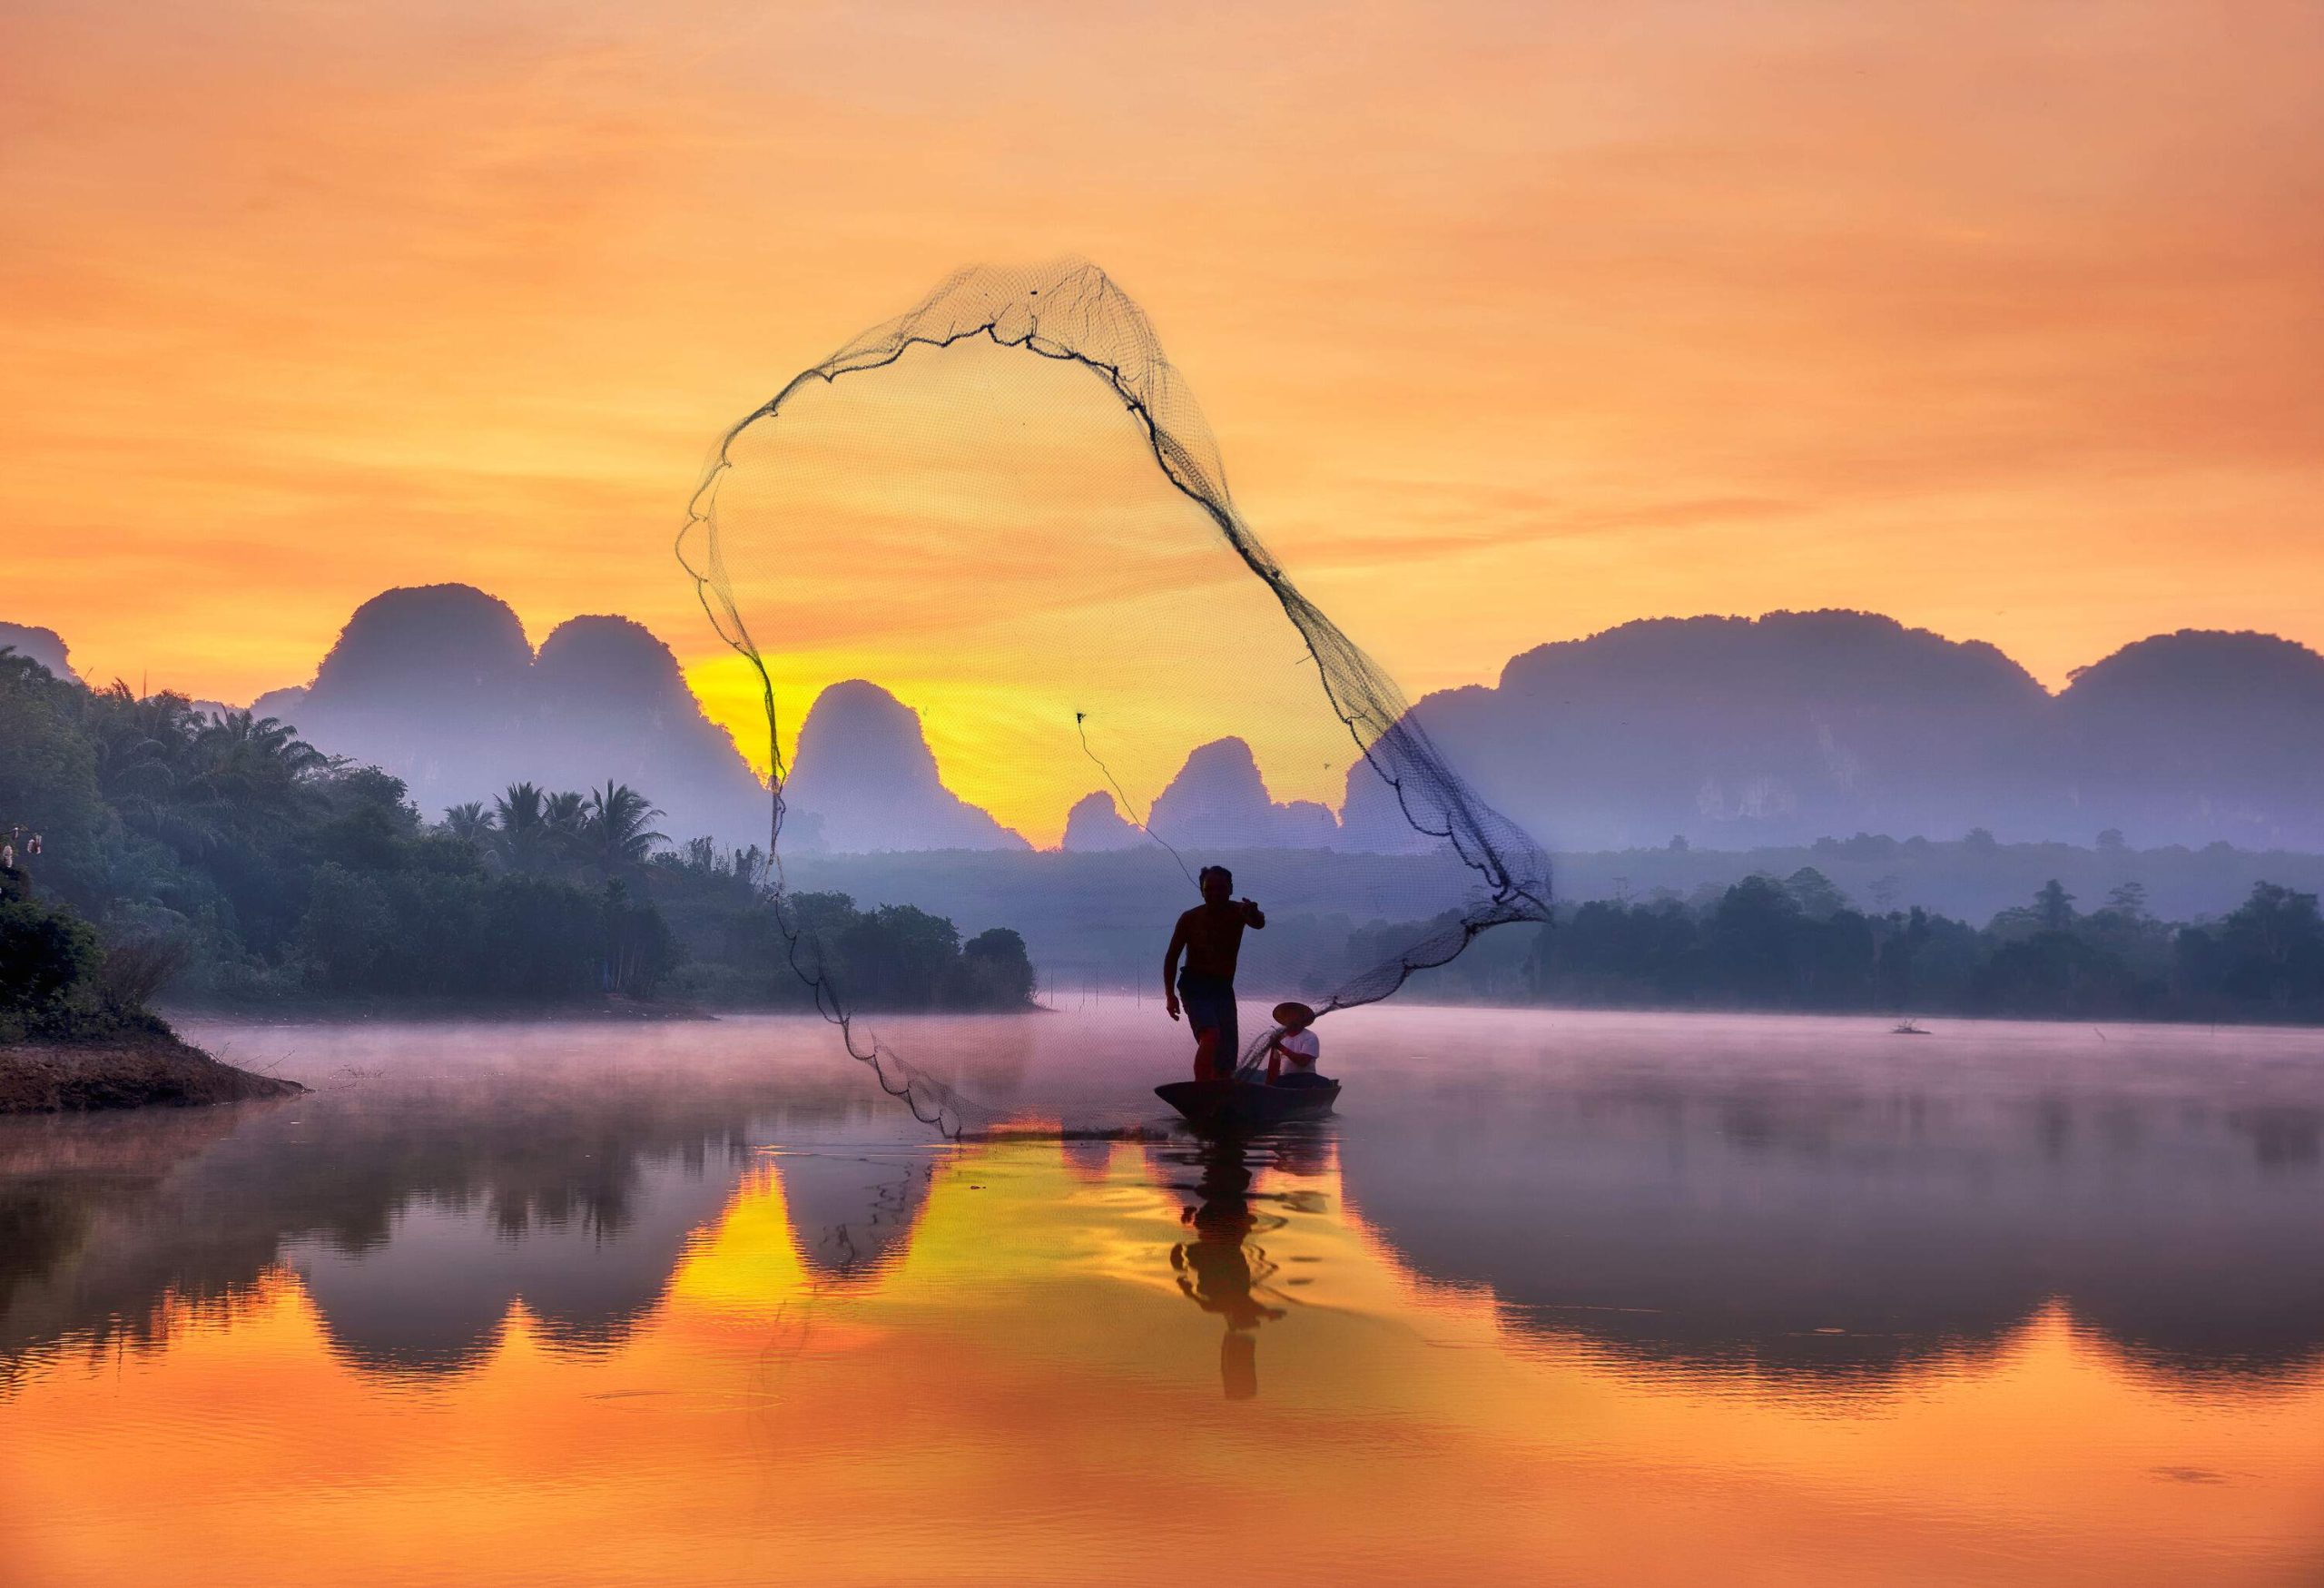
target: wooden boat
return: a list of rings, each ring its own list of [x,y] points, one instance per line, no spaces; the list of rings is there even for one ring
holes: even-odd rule
[[[1259,1130],[1295,1121],[1317,1119],[1330,1112],[1341,1090],[1339,1083],[1315,1087],[1284,1087],[1225,1080],[1188,1080],[1157,1086],[1156,1094],[1198,1129],[1242,1131]]]

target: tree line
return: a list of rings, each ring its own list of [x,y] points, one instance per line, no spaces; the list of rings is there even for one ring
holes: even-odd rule
[[[1689,899],[1673,895],[1561,905],[1551,925],[1531,934],[1488,935],[1462,958],[1418,983],[1441,994],[1578,1005],[1986,1015],[2038,1018],[2324,1021],[2324,920],[2316,896],[2262,881],[2237,909],[2215,919],[2171,923],[2152,914],[2140,883],[2123,883],[2089,911],[2056,880],[1981,926],[1918,909],[1864,912],[1812,866],[1780,878],[1758,874]],[[1381,958],[1421,929],[1409,925],[1364,928],[1350,944],[1349,961]]]
[[[788,1007],[807,1005],[758,851],[721,852],[705,838],[670,848],[647,794],[615,782],[581,793],[519,784],[428,823],[389,773],[323,755],[276,718],[201,711],[182,695],[84,687],[0,648],[0,827],[42,834],[42,854],[0,866],[0,1032],[85,1030],[135,1014],[165,983],[190,999],[223,1002],[317,998],[568,1001],[613,995]],[[786,900],[858,1008],[1019,1008],[1033,996],[1033,972],[1019,935],[1000,928],[963,942],[950,921],[904,906],[860,910],[843,894],[810,894]]]

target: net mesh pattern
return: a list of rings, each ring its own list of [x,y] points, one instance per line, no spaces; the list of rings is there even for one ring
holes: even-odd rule
[[[793,967],[854,1056],[921,1119],[951,1136],[990,1120],[988,1112],[879,1041],[857,1017],[838,968],[791,904],[783,865],[791,777],[773,667],[807,623],[844,630],[850,604],[834,594],[842,567],[876,579],[884,543],[872,534],[848,541],[800,506],[773,514],[763,480],[800,475],[777,421],[812,429],[816,419],[799,417],[841,388],[877,382],[877,370],[916,381],[948,350],[979,347],[1076,367],[1096,375],[1123,412],[1181,511],[1190,502],[1203,558],[1230,557],[1221,573],[1283,633],[1305,711],[1388,786],[1413,832],[1447,844],[1475,878],[1461,918],[1333,987],[1316,1006],[1320,1014],[1388,998],[1418,971],[1451,962],[1480,933],[1503,924],[1549,920],[1549,859],[1529,835],[1477,795],[1417,722],[1394,682],[1298,587],[1236,511],[1212,431],[1143,312],[1101,270],[1071,259],[1036,268],[970,267],[954,273],[910,311],[856,337],[798,376],[721,436],[691,502],[676,548],[721,638],[749,663],[767,716],[773,796],[770,888]],[[1254,720],[1287,715],[1286,699],[1238,682],[1265,669],[1247,665],[1187,690]],[[1096,650],[1135,651],[1138,636],[1115,629],[1108,646],[1084,630],[1069,641],[1052,632],[1048,670],[1092,666]],[[1133,565],[1148,552],[1125,531],[1111,541],[1097,535],[1070,560],[1101,580],[1108,559]],[[980,566],[1011,566],[996,532],[977,543]],[[1000,609],[1037,604],[1025,583],[993,597]],[[1265,1054],[1272,1030],[1246,1047],[1246,1067]],[[1086,748],[1089,726],[1075,710],[1070,726]],[[1044,553],[1036,547],[1019,557],[1038,575]],[[1129,820],[1146,826],[1146,815],[1125,795]],[[1116,582],[1136,583],[1152,571],[1136,567]],[[806,574],[815,567],[830,575],[819,588]],[[851,466],[860,474],[870,469],[858,449]],[[882,423],[875,410],[858,429]]]

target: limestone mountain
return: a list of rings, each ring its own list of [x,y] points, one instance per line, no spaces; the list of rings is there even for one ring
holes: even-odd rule
[[[1313,801],[1274,802],[1247,743],[1239,737],[1226,737],[1197,747],[1155,801],[1147,821],[1153,833],[1177,847],[1217,850],[1264,848],[1330,848],[1341,837],[1338,821],[1328,807]]]
[[[2079,830],[2118,829],[2146,841],[2206,842],[2218,838],[2244,846],[2324,847],[2324,656],[2287,640],[2263,634],[2184,630],[2136,642],[2076,674],[2055,701],[2055,749],[2063,799],[2077,814]]]
[[[1133,848],[1146,841],[1139,829],[1121,814],[1111,793],[1100,789],[1085,796],[1070,808],[1062,837],[1062,849],[1077,853],[1116,851]]]
[[[59,679],[70,679],[75,676],[70,666],[68,646],[57,633],[48,628],[0,622],[0,647],[11,648],[18,655],[38,663]]]
[[[831,685],[819,695],[803,722],[786,790],[786,845],[837,852],[1030,849],[1029,842],[946,788],[917,714],[882,688],[862,679]]]
[[[677,838],[706,833],[730,843],[763,842],[770,807],[763,786],[726,734],[704,717],[668,647],[640,625],[618,616],[576,616],[551,631],[536,655],[512,609],[482,591],[457,584],[385,591],[356,610],[310,685],[261,696],[254,709],[295,724],[302,736],[328,753],[379,764],[405,780],[422,812],[433,818],[451,804],[490,798],[514,781],[569,789],[624,781],[645,793],[665,814],[655,824]]]
[[[1953,641],[1874,614],[1829,611],[1642,621],[1525,652],[1507,664],[1497,684],[1432,694],[1413,707],[1417,721],[1487,798],[1556,849],[1614,849],[1684,840],[1726,850],[1866,832],[1949,837],[1983,826],[2003,838],[2088,843],[2111,827],[2141,843],[2324,845],[2324,657],[2271,636],[2185,633],[2141,641],[2081,674],[2056,697],[1991,645]],[[1350,846],[1386,848],[1408,843],[1391,793],[1361,765],[1352,771],[1345,824]]]

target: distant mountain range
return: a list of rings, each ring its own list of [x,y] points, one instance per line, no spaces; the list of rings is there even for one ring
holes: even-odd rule
[[[535,653],[513,611],[497,599],[466,586],[444,585],[386,591],[355,611],[310,684],[261,695],[253,709],[294,724],[303,737],[325,751],[380,765],[406,781],[419,809],[432,818],[457,803],[489,800],[511,783],[526,780],[551,789],[577,789],[617,780],[644,790],[666,814],[655,824],[675,838],[711,833],[732,842],[763,841],[768,812],[764,789],[726,733],[705,718],[667,646],[643,626],[618,616],[577,616],[555,627]]]
[[[2077,673],[2055,696],[1992,645],[1953,641],[1872,614],[1830,611],[1645,620],[1515,656],[1496,682],[1423,696],[1413,719],[1489,798],[1551,848],[1572,852],[1686,843],[1737,850],[1867,832],[1946,838],[1984,827],[2001,839],[2091,842],[2112,828],[2135,843],[2324,849],[2324,656],[2271,635],[2191,630],[2143,639]],[[578,616],[553,629],[535,654],[510,608],[478,589],[449,585],[385,592],[356,611],[310,683],[257,701],[326,751],[379,764],[405,779],[428,814],[524,779],[556,787],[628,781],[665,808],[665,831],[742,843],[763,837],[766,794],[728,736],[702,715],[666,645],[621,616]],[[788,792],[788,845],[834,852],[1028,849],[1027,840],[948,789],[914,712],[872,682],[853,679],[827,688],[803,723]],[[1247,745],[1230,737],[1196,747],[1149,812],[1154,832],[1184,849],[1328,848],[1396,853],[1431,847],[1404,822],[1393,793],[1357,761],[1343,809],[1273,799]],[[1078,853],[1128,848],[1147,841],[1102,789],[1071,810],[1062,845]],[[53,631],[0,625],[0,641],[62,670],[69,654]]]
[[[1991,645],[1956,642],[1870,614],[1828,611],[1645,621],[1524,653],[1508,663],[1497,686],[1444,691],[1419,701],[1413,715],[1487,798],[1559,850],[1620,849],[1672,839],[1730,850],[1864,832],[1950,838],[1982,826],[2003,839],[2092,842],[2110,828],[2143,845],[2228,842],[2245,847],[2324,848],[2324,656],[2271,635],[2187,630],[2139,641],[2075,675],[2056,696]],[[1377,799],[1364,799],[1357,813],[1376,827]]]

